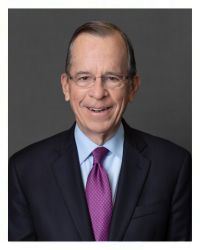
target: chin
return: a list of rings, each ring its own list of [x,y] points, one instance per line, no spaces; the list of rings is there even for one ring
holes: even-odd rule
[[[94,123],[89,125],[88,128],[91,133],[98,134],[104,134],[111,133],[111,131],[113,131],[115,127],[115,125],[110,123],[101,123],[97,122],[99,123]]]

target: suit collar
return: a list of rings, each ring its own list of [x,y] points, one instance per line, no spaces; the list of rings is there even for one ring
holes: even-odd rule
[[[115,241],[115,240],[119,241],[123,239],[136,206],[141,194],[148,172],[150,165],[150,161],[144,157],[142,153],[147,146],[143,139],[139,137],[139,133],[135,130],[131,128],[123,121],[125,132],[124,150],[121,170],[119,178],[116,198],[113,210],[113,214],[112,219],[110,230],[109,240]]]
[[[81,176],[77,150],[74,138],[74,131],[75,123],[70,130],[66,132],[66,136],[64,137],[58,152],[58,156],[52,167],[57,183],[58,187],[62,194],[64,203],[71,216],[74,223],[80,236],[80,240],[85,240],[87,241],[94,240],[93,234],[91,228],[89,215],[87,207],[87,201],[86,203],[85,193]]]
[[[125,133],[125,137],[127,142],[140,153],[142,153],[147,146],[148,146],[144,139],[142,135],[143,132],[137,130],[129,126],[124,119],[122,119],[122,123],[124,127]]]

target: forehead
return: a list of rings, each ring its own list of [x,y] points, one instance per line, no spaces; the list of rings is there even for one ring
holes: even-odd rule
[[[104,36],[100,36],[95,34],[81,33],[74,41],[71,48],[71,65],[79,66],[85,64],[92,66],[96,66],[96,67],[104,65],[104,66],[108,65],[113,66],[118,64],[120,66],[126,64],[128,60],[127,49],[124,40],[118,32],[114,32],[109,35]]]
[[[89,46],[95,46],[96,44],[96,47],[100,45],[108,46],[112,44],[112,46],[115,46],[122,50],[127,51],[126,45],[124,40],[119,32],[112,32],[109,34],[104,35],[85,33],[87,32],[83,32],[76,37],[71,46],[72,53],[75,47],[76,49],[80,47],[82,48],[85,47],[89,49],[90,48],[92,48]]]

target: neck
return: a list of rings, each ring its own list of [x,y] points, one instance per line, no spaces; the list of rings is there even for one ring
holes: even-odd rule
[[[89,131],[85,131],[81,128],[79,127],[80,130],[91,140],[96,144],[100,146],[102,145],[111,138],[112,138],[117,131],[120,125],[119,123],[119,125],[115,127],[117,128],[112,129],[112,131],[107,131],[104,133],[96,133]]]

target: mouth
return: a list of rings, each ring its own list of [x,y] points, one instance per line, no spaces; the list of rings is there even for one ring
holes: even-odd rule
[[[113,107],[105,107],[97,108],[91,107],[87,107],[88,110],[93,112],[96,113],[100,113],[105,112],[111,109]]]

